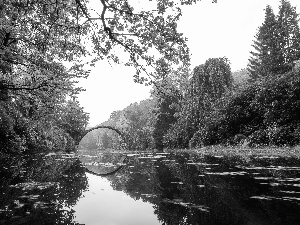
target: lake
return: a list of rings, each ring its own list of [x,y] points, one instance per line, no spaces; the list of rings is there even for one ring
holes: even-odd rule
[[[143,224],[148,225],[164,224],[168,225],[185,224],[197,225],[224,224],[267,225],[300,224],[300,160],[296,157],[287,157],[260,155],[252,155],[246,157],[234,155],[202,154],[187,151],[154,153],[148,152],[117,152],[87,151],[81,150],[78,155],[70,154],[42,154],[19,158],[6,158],[1,160],[0,212],[0,224],[83,224],[126,225]]]

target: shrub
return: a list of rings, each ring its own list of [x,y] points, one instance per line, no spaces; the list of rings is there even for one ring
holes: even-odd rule
[[[5,102],[0,102],[0,152],[5,153],[19,153],[23,152],[25,148],[24,143],[25,145],[25,140],[20,137],[14,130],[15,122],[15,121],[10,114],[9,116],[7,105],[3,103]]]
[[[211,114],[219,118],[210,119],[208,125],[199,132],[195,137],[194,143],[198,143],[202,142],[206,145],[225,143],[231,143],[237,133],[249,137],[250,145],[274,145],[278,146],[299,144],[300,134],[300,130],[299,126],[300,122],[300,76],[299,72],[291,72],[283,75],[279,75],[275,78],[270,78],[254,83],[237,93],[231,96],[217,114]]]

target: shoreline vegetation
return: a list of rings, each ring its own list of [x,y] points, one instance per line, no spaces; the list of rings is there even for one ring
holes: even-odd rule
[[[191,70],[187,47],[183,37],[175,30],[178,19],[171,12],[167,22],[163,18],[166,9],[175,10],[171,4],[158,10],[161,14],[154,20],[162,27],[158,31],[151,21],[154,11],[149,14],[149,18],[137,18],[130,20],[118,20],[111,24],[102,23],[106,27],[96,26],[86,10],[86,3],[77,0],[70,3],[67,8],[64,2],[57,2],[55,8],[42,2],[37,3],[1,5],[0,10],[7,26],[0,26],[0,151],[2,155],[16,155],[65,151],[74,152],[76,143],[80,142],[81,147],[85,149],[122,149],[122,141],[119,134],[110,129],[93,130],[81,140],[81,136],[87,130],[89,116],[80,105],[76,96],[83,89],[76,87],[77,80],[88,77],[89,72],[84,69],[86,64],[78,62],[89,52],[80,43],[80,35],[91,38],[96,49],[102,49],[102,40],[106,40],[107,51],[98,51],[98,58],[88,63],[92,66],[105,56],[118,61],[115,55],[108,55],[113,46],[120,45],[124,47],[124,43],[112,35],[110,26],[115,27],[119,21],[129,21],[127,25],[135,28],[131,31],[146,38],[138,43],[129,34],[127,42],[133,44],[130,66],[136,65],[139,75],[140,69],[135,57],[140,58],[137,53],[147,54],[148,46],[155,46],[165,56],[156,61],[151,57],[142,57],[148,65],[155,64],[154,82],[138,75],[133,76],[136,83],[153,84],[151,98],[130,105],[124,109],[112,112],[110,118],[100,125],[115,128],[123,134],[127,149],[133,151],[173,149],[196,149],[200,152],[224,153],[241,155],[256,154],[275,154],[292,155],[296,157],[300,140],[300,40],[299,17],[295,8],[286,0],[280,0],[278,16],[274,14],[272,9],[268,4],[265,9],[265,20],[257,30],[248,67],[236,72],[231,72],[230,61],[227,57],[210,58]],[[120,7],[130,11],[123,16],[142,16],[132,13],[127,1],[117,1]],[[159,35],[163,37],[169,36],[177,43],[162,45],[164,38],[156,40]],[[156,33],[150,37],[145,31],[135,30],[147,26],[154,29]],[[61,62],[65,60],[74,64],[67,69]],[[111,7],[112,12],[119,16],[118,7]],[[97,33],[101,37],[88,37],[87,33]],[[81,18],[90,18],[82,25],[78,24]],[[44,27],[54,32],[46,35]],[[177,63],[178,67],[174,70],[171,62]],[[167,54],[170,47],[175,55]],[[235,146],[233,147],[208,147],[210,146]],[[64,39],[64,44],[59,42]]]
[[[298,146],[300,142],[300,42],[299,16],[295,8],[286,0],[281,0],[278,15],[274,14],[273,10],[268,4],[265,9],[265,20],[258,29],[253,42],[253,50],[250,57],[248,67],[240,71],[232,73],[229,60],[225,57],[213,58],[208,59],[205,63],[195,67],[192,71],[188,68],[183,67],[169,73],[167,77],[157,82],[153,89],[151,98],[138,103],[134,103],[122,110],[113,112],[108,120],[102,124],[116,127],[124,133],[129,149],[133,150],[146,149],[178,149],[199,148],[207,146],[239,146],[243,143],[252,148],[259,148],[263,146],[290,147],[292,152],[293,146]],[[117,141],[116,136],[109,131],[92,132],[83,144],[87,148],[111,148]]]
[[[173,152],[178,153],[187,153],[201,155],[217,156],[224,157],[224,156],[229,157],[240,157],[244,158],[251,157],[255,157],[278,158],[295,158],[300,159],[300,146],[288,147],[270,147],[268,146],[264,147],[254,148],[238,146],[223,146],[217,145],[219,146],[208,146],[200,148],[184,149],[165,149],[164,152],[171,153]]]
[[[79,224],[75,220],[76,205],[89,188],[88,171],[101,176],[114,173],[111,167],[122,172],[116,176],[107,177],[111,187],[127,194],[137,202],[141,200],[157,204],[151,208],[161,223],[170,224],[186,223],[193,224],[210,221],[214,224],[236,224],[242,221],[258,224],[270,221],[278,224],[285,220],[292,224],[299,222],[299,179],[300,141],[300,40],[299,15],[288,0],[280,0],[278,15],[267,5],[265,9],[265,19],[255,35],[248,67],[232,73],[229,59],[225,56],[208,59],[191,68],[187,38],[176,29],[182,13],[181,4],[192,5],[199,1],[191,0],[153,0],[155,8],[140,7],[137,1],[120,0],[94,1],[92,7],[89,0],[40,1],[18,0],[14,1],[0,1],[0,171],[1,176],[0,189],[0,224],[40,224],[44,221],[49,224]],[[83,136],[88,130],[89,115],[80,104],[77,97],[83,89],[76,84],[89,76],[90,69],[102,60],[135,68],[134,82],[152,86],[151,97],[138,103],[133,103],[124,109],[112,112],[109,119],[99,126],[112,128],[96,129]],[[112,92],[89,99],[101,109],[100,97],[109,98],[112,93],[122,95],[116,87],[111,87]],[[98,197],[92,193],[92,206]],[[111,76],[104,70],[97,75]],[[210,21],[196,21],[203,24]],[[216,222],[210,219],[216,215]]]

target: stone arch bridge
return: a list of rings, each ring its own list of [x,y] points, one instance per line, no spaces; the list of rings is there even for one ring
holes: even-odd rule
[[[118,129],[111,126],[108,126],[100,125],[89,129],[84,132],[83,133],[78,139],[76,145],[78,149],[79,144],[83,137],[89,133],[90,132],[94,130],[103,128],[104,129],[109,129],[115,131],[121,137],[124,144],[125,144],[125,148],[127,148],[127,146],[124,134]],[[89,173],[98,176],[108,176],[113,175],[121,169],[123,168],[123,165],[117,166],[117,168],[110,172],[106,173],[96,173],[90,170],[86,167],[85,170]],[[122,164],[127,157],[125,154],[120,161],[121,164]]]
[[[78,147],[80,142],[84,136],[88,134],[90,132],[94,130],[103,128],[104,129],[109,129],[115,131],[122,139],[122,140],[126,147],[127,145],[127,143],[126,142],[124,133],[123,133],[118,129],[114,127],[110,126],[103,125],[100,125],[96,126],[87,130],[85,130],[85,133],[84,131],[80,137],[79,136],[77,143],[76,141],[76,146]]]

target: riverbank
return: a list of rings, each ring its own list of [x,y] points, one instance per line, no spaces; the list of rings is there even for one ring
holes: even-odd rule
[[[178,153],[181,152],[185,152],[203,155],[208,155],[219,156],[217,155],[226,156],[239,156],[243,157],[256,156],[279,157],[285,157],[300,158],[300,146],[290,147],[274,147],[268,146],[259,148],[255,148],[235,146],[222,146],[219,145],[215,146],[209,146],[200,148],[186,149],[167,149],[163,151],[168,152],[174,152]]]

